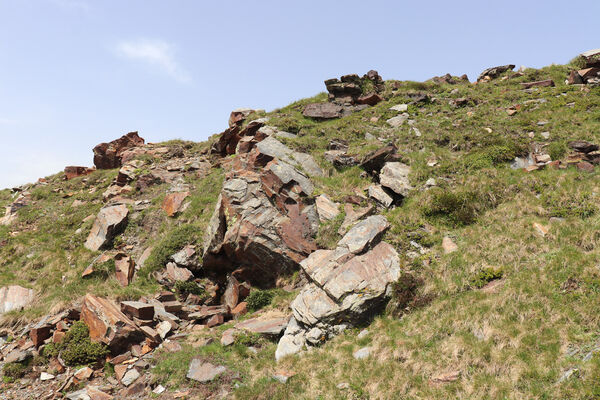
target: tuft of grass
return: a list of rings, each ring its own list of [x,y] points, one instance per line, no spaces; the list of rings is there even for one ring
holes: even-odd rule
[[[247,302],[248,310],[253,312],[268,306],[274,298],[274,294],[271,290],[267,290],[253,289],[245,300]]]
[[[504,273],[502,268],[494,268],[489,267],[480,269],[470,281],[470,287],[474,288],[479,289],[486,285],[488,283],[494,280],[500,279],[503,277]]]
[[[82,321],[77,321],[71,327],[61,342],[57,343],[51,343],[45,346],[42,353],[46,357],[56,357],[60,356],[68,366],[77,366],[94,364],[102,360],[109,352],[107,348],[104,344],[92,342],[89,336],[89,330],[86,324]]]

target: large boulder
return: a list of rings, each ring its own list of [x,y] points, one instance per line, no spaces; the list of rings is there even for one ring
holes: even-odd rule
[[[126,224],[129,211],[126,205],[120,204],[105,207],[101,209],[92,227],[85,244],[85,247],[92,251],[96,251],[108,245],[116,235],[124,229]]]
[[[479,76],[477,80],[479,82],[494,79],[500,76],[502,73],[513,70],[516,66],[511,64],[510,65],[506,65],[493,67],[485,69]]]
[[[319,221],[312,195],[314,189],[310,177],[299,169],[315,174],[322,174],[321,170],[309,155],[293,151],[272,137],[268,137],[254,145],[251,151],[239,155],[232,161],[205,238],[203,261],[203,267],[208,270],[215,270],[225,274],[240,267],[247,273],[246,279],[267,286],[277,277],[299,268],[299,262],[316,249],[314,238],[318,229]]]
[[[139,136],[137,132],[131,132],[109,143],[102,143],[94,147],[93,151],[94,155],[94,164],[97,169],[108,169],[119,168],[122,164],[122,157],[124,152],[132,148],[144,145],[144,139]]]
[[[411,170],[409,166],[399,162],[387,162],[381,170],[379,178],[382,186],[388,188],[398,195],[406,197],[413,188],[410,184],[409,177]]]
[[[107,299],[88,294],[84,297],[81,312],[81,319],[89,328],[90,337],[93,341],[105,343],[114,354],[119,354],[119,352],[126,349],[129,344],[138,342],[144,339],[144,334],[119,308],[116,304]]]
[[[15,285],[0,288],[0,314],[15,310],[19,310],[30,304],[35,298],[34,290]]]
[[[376,215],[368,218],[354,226],[343,238],[335,250],[317,250],[300,263],[310,282],[291,303],[293,316],[281,340],[276,354],[278,359],[284,356],[301,350],[305,343],[312,343],[336,335],[344,326],[352,326],[370,319],[385,303],[391,293],[391,284],[398,280],[401,271],[399,257],[393,246],[380,240],[384,232],[390,227],[384,216]]]

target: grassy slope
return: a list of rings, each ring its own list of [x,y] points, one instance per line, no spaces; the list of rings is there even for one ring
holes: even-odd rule
[[[404,270],[423,281],[418,296],[432,301],[410,309],[400,318],[389,315],[377,317],[367,338],[356,339],[357,328],[306,354],[289,358],[274,366],[275,344],[262,341],[257,355],[251,354],[241,345],[223,349],[218,343],[180,353],[160,355],[155,379],[168,383],[188,385],[183,378],[190,358],[196,354],[222,362],[241,374],[243,386],[234,393],[241,399],[332,398],[422,398],[433,399],[460,398],[478,399],[497,398],[599,398],[600,359],[581,360],[599,341],[597,312],[600,271],[597,266],[599,215],[597,211],[598,176],[573,169],[530,172],[509,169],[506,161],[526,151],[531,142],[548,143],[552,155],[562,156],[567,140],[582,139],[600,142],[599,88],[586,92],[562,84],[569,67],[553,66],[538,70],[527,70],[524,77],[478,85],[437,85],[400,81],[398,90],[392,91],[393,82],[386,82],[386,102],[339,120],[316,122],[301,116],[302,105],[327,98],[322,94],[268,114],[271,124],[300,135],[286,144],[311,153],[331,174],[317,181],[318,190],[338,201],[371,183],[356,167],[337,172],[323,160],[323,153],[332,138],[348,139],[351,153],[364,154],[382,144],[364,139],[366,132],[396,143],[405,162],[412,166],[414,191],[401,207],[384,212],[393,225],[386,238],[403,252],[416,250],[408,243],[413,239],[430,251],[414,260],[403,255]],[[64,295],[53,288],[66,273],[70,299],[90,290],[127,297],[155,289],[151,283],[139,282],[124,291],[110,279],[100,282],[81,281],[78,277],[93,255],[81,248],[89,225],[79,237],[36,233],[22,233],[0,250],[4,265],[11,265],[0,274],[0,284],[18,282],[38,287],[44,284],[35,280],[42,273],[51,277],[52,283],[46,285],[51,300]],[[437,99],[434,103],[409,107],[409,113],[422,135],[418,138],[406,125],[397,129],[388,128],[384,120],[397,114],[387,108],[408,101],[407,92],[426,92]],[[161,218],[150,241],[155,241],[185,221],[202,227],[210,213],[213,191],[177,221]],[[503,270],[503,285],[493,294],[472,288],[472,280],[489,267]],[[520,89],[519,82],[552,78],[558,86],[526,92]],[[430,378],[451,371],[460,371],[459,380],[445,384],[430,384]],[[297,373],[285,386],[269,378],[279,368]],[[68,203],[49,193],[54,215],[67,214]],[[362,361],[353,360],[352,352],[366,345],[373,346],[373,357]],[[441,248],[442,236],[452,236],[460,250],[446,255]],[[336,243],[335,229],[324,229],[319,243]],[[473,100],[467,107],[454,108],[447,101],[463,96]],[[559,377],[569,368],[578,368],[578,376],[558,384]],[[534,221],[551,228],[544,238],[535,233]],[[423,191],[425,180],[435,177],[439,188]],[[42,261],[37,263],[26,257],[33,247]],[[77,222],[100,207],[78,211]],[[518,114],[509,117],[505,109],[520,103]],[[214,186],[196,182],[197,195]],[[74,222],[58,230],[74,231],[79,225]],[[136,237],[135,224],[131,224],[126,237]],[[351,389],[340,390],[335,385],[347,381]],[[290,298],[282,298],[277,307],[284,309]],[[439,162],[434,168],[426,165],[431,157]],[[9,231],[0,228],[0,239],[7,237]],[[545,131],[551,132],[548,141],[539,135]],[[6,202],[6,193],[1,193],[0,203]],[[545,99],[545,103],[527,101]],[[541,127],[538,121],[550,121]]]

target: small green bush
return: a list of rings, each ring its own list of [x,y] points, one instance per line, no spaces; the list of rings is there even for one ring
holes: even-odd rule
[[[567,152],[567,148],[564,142],[560,141],[556,141],[558,142],[551,142],[547,147],[548,154],[549,154],[552,160],[558,160],[564,157]]]
[[[458,192],[453,192],[446,190],[432,191],[432,196],[427,204],[423,208],[423,215],[431,217],[441,217],[453,224],[459,226],[472,224],[476,219],[478,211],[478,197],[476,193],[468,191]]]
[[[199,228],[193,225],[184,225],[176,228],[165,236],[165,238],[156,246],[155,246],[140,272],[140,276],[147,278],[152,272],[162,269],[167,264],[169,257],[177,252],[187,245],[196,243],[200,240],[201,234]]]
[[[59,354],[66,364],[70,366],[76,366],[92,364],[97,362],[103,358],[108,354],[108,350],[104,344],[91,342],[89,335],[89,329],[82,320],[74,323],[60,343],[52,343],[44,347],[43,355],[47,357],[57,357]]]
[[[469,283],[470,287],[480,289],[488,283],[494,280],[501,279],[503,276],[503,272],[502,268],[498,269],[487,267],[489,268],[484,268],[477,272],[474,277],[472,277]]]
[[[28,371],[29,367],[27,362],[15,362],[9,363],[4,365],[2,369],[4,377],[11,381],[23,377]]]
[[[235,343],[245,347],[255,346],[261,343],[261,338],[260,334],[249,332],[240,332],[235,338]]]
[[[398,317],[402,315],[406,309],[416,297],[419,287],[423,285],[423,281],[408,273],[403,273],[397,281],[392,284],[392,293],[391,298],[387,306],[387,312],[392,315]]]
[[[269,305],[274,297],[274,293],[270,291],[266,290],[252,290],[246,299],[247,304],[250,311],[255,311],[263,308]]]
[[[191,281],[177,281],[174,286],[175,292],[181,297],[179,298],[184,298],[191,294],[197,295],[201,296],[206,294],[205,290],[195,282]]]
[[[467,155],[463,160],[464,168],[470,170],[475,170],[485,168],[490,168],[499,164],[511,161],[520,153],[517,148],[511,146],[501,145],[494,145],[481,150],[476,151]]]
[[[546,190],[541,197],[542,201],[550,216],[563,218],[572,217],[576,217],[584,219],[590,217],[596,213],[597,208],[595,204],[596,203],[591,193],[586,191],[575,191],[562,187],[557,190]]]

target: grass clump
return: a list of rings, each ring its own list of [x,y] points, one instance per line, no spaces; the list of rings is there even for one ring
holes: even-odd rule
[[[147,278],[150,273],[161,269],[166,265],[170,257],[187,245],[197,243],[201,237],[199,228],[193,225],[183,225],[174,229],[153,249],[142,270],[140,270],[140,275]]]
[[[272,300],[273,300],[274,294],[272,291],[266,290],[253,290],[248,296],[245,301],[247,302],[248,309],[251,311],[256,311],[270,305]]]
[[[68,366],[76,366],[93,364],[104,358],[108,353],[108,349],[104,344],[91,342],[89,335],[89,330],[83,321],[78,321],[74,323],[60,343],[52,343],[46,346],[43,351],[44,356],[49,357],[61,357]]]
[[[206,294],[205,290],[199,285],[195,282],[191,281],[177,281],[174,286],[176,292],[180,298],[185,298],[191,294],[195,295],[202,296]]]
[[[435,190],[428,202],[423,208],[423,214],[428,217],[439,217],[451,224],[457,226],[469,225],[475,222],[480,207],[477,193],[469,191],[464,191],[454,192],[447,190]]]
[[[548,144],[547,149],[548,154],[549,154],[552,160],[558,160],[562,158],[566,155],[567,151],[567,149],[566,144],[562,141],[556,141]]]
[[[21,378],[28,372],[29,368],[28,361],[18,362],[8,363],[4,365],[2,369],[4,381],[11,382],[17,379]]]
[[[497,268],[486,267],[488,268],[483,268],[476,273],[474,277],[471,278],[469,285],[473,288],[479,289],[483,287],[488,283],[494,280],[500,279],[503,277],[504,273],[502,268],[495,269]]]
[[[466,170],[474,170],[493,167],[506,162],[512,161],[520,153],[516,146],[498,145],[494,145],[486,148],[483,150],[479,150],[469,154],[464,158],[463,163]]]

